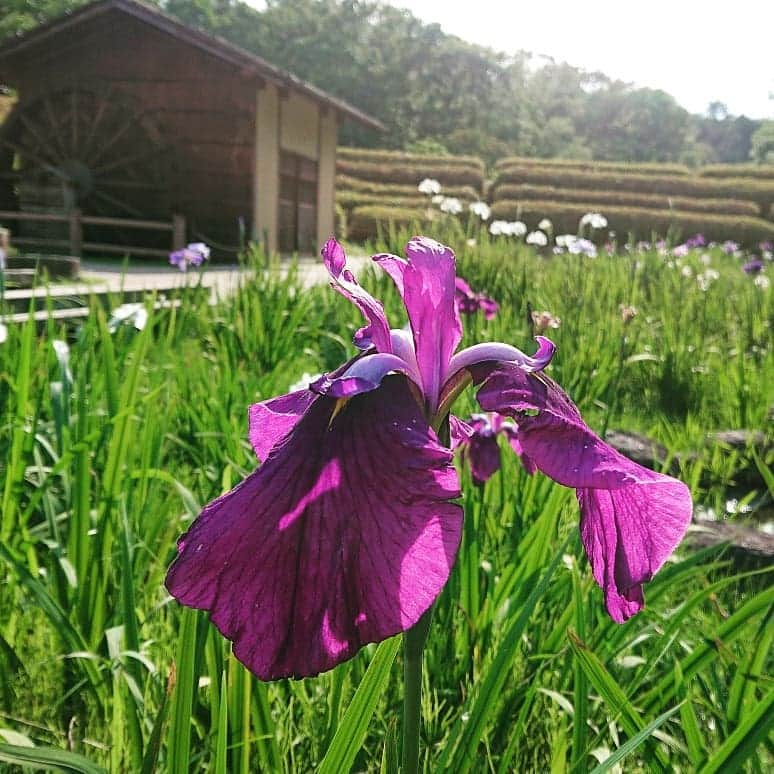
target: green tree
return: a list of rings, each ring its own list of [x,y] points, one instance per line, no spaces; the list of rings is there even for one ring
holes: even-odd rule
[[[768,163],[774,163],[774,121],[767,120],[762,122],[751,138],[751,145],[750,158],[756,162],[761,164]]]

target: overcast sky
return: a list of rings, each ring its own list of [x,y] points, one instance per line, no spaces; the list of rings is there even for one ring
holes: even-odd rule
[[[704,113],[709,102],[717,99],[727,104],[731,113],[758,118],[774,118],[774,101],[767,98],[774,89],[774,0],[705,0],[646,0],[637,3],[630,0],[467,0],[390,0],[391,5],[406,8],[423,21],[439,23],[445,32],[510,54],[522,48],[589,70],[600,70],[612,77],[669,92],[691,112]],[[248,0],[255,7],[262,6],[261,0]]]

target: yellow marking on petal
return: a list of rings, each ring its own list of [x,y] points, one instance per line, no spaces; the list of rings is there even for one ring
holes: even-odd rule
[[[330,418],[328,424],[328,429],[329,431],[334,420],[340,412],[344,409],[345,405],[349,402],[350,398],[341,398],[337,400]]]

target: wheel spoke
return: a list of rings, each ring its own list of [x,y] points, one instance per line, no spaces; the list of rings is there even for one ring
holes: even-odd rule
[[[133,216],[138,218],[142,218],[142,213],[132,206],[109,194],[108,194],[101,190],[92,190],[91,196],[99,198],[123,210]]]

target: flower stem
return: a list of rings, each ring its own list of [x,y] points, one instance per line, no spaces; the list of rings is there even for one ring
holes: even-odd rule
[[[419,743],[421,719],[421,700],[423,653],[432,617],[432,606],[412,628],[404,633],[404,700],[403,733],[402,774],[419,774]]]

